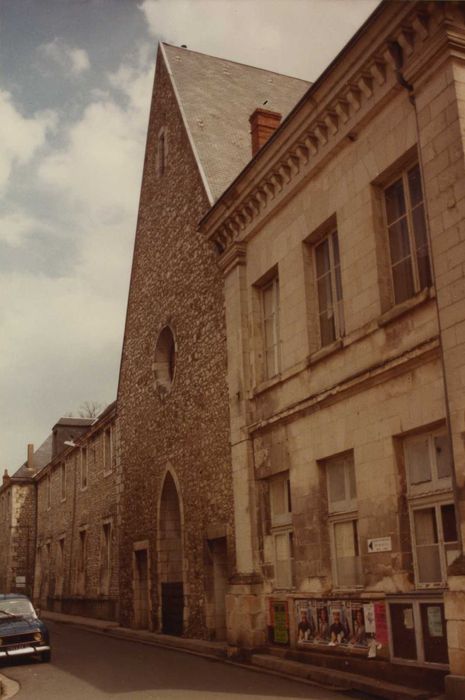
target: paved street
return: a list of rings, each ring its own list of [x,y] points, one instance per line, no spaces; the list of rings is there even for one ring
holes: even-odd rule
[[[117,698],[171,700],[213,700],[220,699],[263,700],[309,698],[317,700],[341,700],[354,697],[370,700],[367,696],[342,694],[260,673],[191,655],[104,636],[66,625],[50,623],[53,648],[52,664],[42,664],[32,661],[21,661],[12,666],[0,667],[0,672],[20,683],[21,689],[15,697],[19,700],[98,700],[105,698]]]

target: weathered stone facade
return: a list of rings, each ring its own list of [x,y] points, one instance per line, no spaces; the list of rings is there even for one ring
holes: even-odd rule
[[[118,406],[121,428],[121,458],[123,482],[120,557],[121,620],[123,624],[162,629],[162,585],[181,582],[183,589],[183,633],[190,636],[213,636],[216,630],[213,582],[214,546],[218,541],[229,561],[219,578],[231,575],[234,558],[233,511],[228,434],[229,425],[226,380],[226,345],[224,323],[222,281],[211,245],[196,231],[196,223],[205,212],[209,204],[163,58],[159,52],[143,179],[118,396]],[[156,380],[156,345],[160,333],[166,325],[171,329],[175,344],[175,365],[173,383],[166,391]],[[182,561],[172,576],[162,574],[165,568],[163,539],[165,503],[162,493],[164,486],[167,490],[168,509],[178,521],[178,535],[173,538]],[[157,176],[156,165],[157,135],[164,126],[167,134],[167,159],[163,177]],[[148,581],[138,582],[138,562],[144,557],[143,567],[149,569]],[[140,620],[140,584],[150,614]]]
[[[36,510],[35,485],[31,479],[16,480],[6,477],[0,491],[0,591],[22,592],[31,595],[33,587],[33,575],[34,567]]]
[[[200,227],[219,247],[225,284],[232,460],[236,506],[237,574],[228,593],[228,639],[254,647],[270,640],[313,655],[330,654],[334,665],[351,662],[354,669],[439,688],[446,672],[465,678],[463,549],[464,431],[465,293],[463,185],[465,175],[461,109],[465,53],[463,4],[383,3],[268,143],[207,214]]]
[[[63,447],[37,476],[37,527],[34,590],[34,600],[42,609],[106,619],[118,619],[118,546],[117,529],[118,435],[115,403],[112,404],[78,437]]]

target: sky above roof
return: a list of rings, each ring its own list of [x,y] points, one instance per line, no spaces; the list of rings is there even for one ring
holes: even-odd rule
[[[376,0],[102,0],[0,0],[0,226],[0,466],[13,471],[24,462],[27,442],[40,444],[61,415],[75,410],[86,401],[111,402],[116,393],[131,261],[157,42],[161,40],[175,45],[186,44],[190,49],[314,81],[378,4]]]

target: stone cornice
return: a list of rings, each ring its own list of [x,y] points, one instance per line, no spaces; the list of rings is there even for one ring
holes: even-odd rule
[[[342,51],[335,63],[311,88],[271,139],[225,192],[200,223],[200,228],[214,243],[222,256],[238,241],[246,241],[289,196],[314,173],[318,171],[335,151],[357,138],[357,131],[385,102],[394,92],[402,89],[398,84],[399,67],[396,63],[396,53],[401,49],[402,71],[408,74],[411,67],[418,76],[426,63],[437,55],[434,44],[449,45],[449,36],[461,38],[464,31],[464,14],[462,8],[455,7],[453,3],[412,2],[408,3],[386,3],[372,24]],[[446,31],[438,32],[439,27]]]

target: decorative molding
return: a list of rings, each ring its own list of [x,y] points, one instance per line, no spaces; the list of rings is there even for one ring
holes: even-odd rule
[[[417,3],[407,15],[400,17],[397,29],[385,33],[373,47],[361,65],[360,62],[332,94],[318,106],[311,96],[302,108],[311,104],[312,109],[304,127],[296,128],[293,136],[291,123],[282,126],[285,135],[292,136],[284,153],[259,177],[251,178],[250,187],[242,194],[238,194],[236,185],[234,197],[228,199],[228,191],[216,203],[201,223],[201,227],[216,244],[219,253],[223,255],[235,241],[246,238],[251,228],[263,215],[264,211],[279,203],[288,193],[297,178],[302,179],[344,138],[353,139],[358,120],[366,115],[389,90],[398,89],[395,60],[392,54],[392,46],[395,42],[401,47],[405,68],[413,61],[418,61],[418,54],[423,51],[426,39],[430,36],[431,28],[443,23],[442,10],[439,3]],[[264,163],[259,156],[257,161]],[[459,17],[456,11],[454,17]]]

